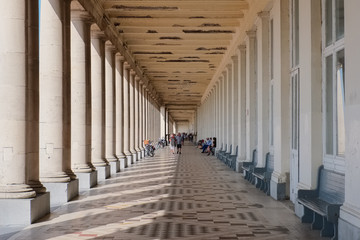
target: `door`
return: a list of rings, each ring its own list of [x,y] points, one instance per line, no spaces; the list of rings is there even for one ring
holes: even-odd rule
[[[297,69],[291,73],[291,79],[291,135],[290,168],[290,200],[295,203],[297,196],[299,177],[299,88],[299,70]]]

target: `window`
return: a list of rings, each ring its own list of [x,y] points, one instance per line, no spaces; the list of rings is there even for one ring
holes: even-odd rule
[[[292,68],[298,67],[299,63],[299,0],[292,0],[291,5],[291,47],[291,64]]]
[[[334,158],[342,159],[344,158],[345,150],[345,126],[344,119],[345,97],[345,62],[344,39],[344,0],[324,0],[324,4],[323,35],[325,39],[323,49],[323,61],[324,77],[323,81],[324,97],[323,95],[324,103],[324,142],[325,163]]]

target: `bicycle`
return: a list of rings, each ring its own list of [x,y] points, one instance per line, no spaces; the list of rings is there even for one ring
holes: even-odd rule
[[[155,147],[150,143],[151,142],[147,140],[146,142],[146,140],[144,141],[145,145],[145,152],[147,155],[148,156],[152,157],[156,154],[154,153]]]

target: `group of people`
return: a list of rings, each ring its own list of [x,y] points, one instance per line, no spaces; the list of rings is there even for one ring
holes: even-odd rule
[[[169,140],[170,144],[170,148],[172,153],[175,154],[175,146],[177,149],[177,154],[181,154],[181,149],[184,142],[184,135],[183,135],[180,133],[176,134],[178,135],[172,134],[171,135]]]
[[[201,153],[207,153],[207,155],[211,155],[210,154],[214,155],[215,151],[214,151],[216,147],[216,137],[212,137],[214,138],[206,138],[206,140],[203,140],[203,139],[198,142],[198,147],[203,150],[202,151]]]

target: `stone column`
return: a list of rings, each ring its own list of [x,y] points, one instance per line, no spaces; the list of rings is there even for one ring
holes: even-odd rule
[[[166,110],[165,119],[166,117],[165,126],[166,126],[165,129],[165,133],[166,139],[165,137],[166,142],[166,146],[167,145],[169,138],[169,122],[170,124],[169,117],[169,112],[167,108]]]
[[[220,111],[221,113],[220,106],[220,82],[219,79],[216,83],[216,92],[215,109],[215,126],[216,128],[215,135],[217,142],[216,141],[217,146],[216,147],[216,151],[218,151],[219,150],[221,146],[220,145],[220,129],[221,125],[220,118]]]
[[[227,151],[228,154],[230,151],[230,146],[232,146],[232,153],[234,149],[234,144],[232,141],[232,137],[234,129],[232,127],[232,118],[233,114],[232,109],[233,102],[232,89],[233,82],[232,71],[232,65],[230,64],[229,63],[226,67],[227,91],[226,89],[227,106],[226,110],[227,112],[226,116],[227,120],[226,121],[227,141],[228,146]]]
[[[91,116],[91,143],[92,155],[91,157],[93,165],[95,166],[98,172],[98,182],[106,179],[110,177],[110,167],[108,161],[103,157],[105,152],[103,141],[104,143],[104,122],[103,107],[104,101],[103,97],[104,83],[104,70],[105,54],[104,37],[103,33],[95,30],[92,31],[91,48]],[[96,29],[96,24],[91,27]]]
[[[140,80],[139,85],[139,143],[139,147],[141,154],[141,158],[144,158],[144,148],[143,144],[144,136],[144,82]]]
[[[1,111],[0,120],[0,160],[1,164],[0,173],[0,225],[27,225],[49,213],[50,209],[50,195],[39,181],[39,141],[38,128],[39,120],[38,115],[39,99],[38,88],[39,81],[38,62],[39,58],[38,51],[38,30],[39,22],[38,1],[10,1],[0,11],[0,21],[5,28],[2,29],[3,36],[0,48],[0,59],[7,59],[0,63],[0,107]]]
[[[115,88],[116,94],[115,92],[116,100],[116,119],[115,124],[116,132],[115,136],[116,142],[116,147],[115,154],[118,159],[119,159],[120,163],[120,170],[125,168],[126,167],[125,162],[126,164],[126,157],[124,153],[124,124],[123,126],[124,118],[123,113],[124,109],[123,88],[123,77],[124,73],[123,70],[124,57],[117,53],[115,56]]]
[[[360,54],[360,49],[358,46],[360,39],[360,33],[357,26],[357,20],[360,20],[360,16],[358,12],[360,8],[360,1],[354,0],[345,0],[345,27],[346,31],[345,60],[346,69],[345,100],[346,104],[345,119],[345,141],[346,145],[345,154],[345,201],[340,210],[339,227],[339,240],[356,239],[360,239],[360,206],[359,197],[360,187],[358,183],[360,182],[360,175],[358,170],[360,169],[360,153],[359,149],[360,137],[360,98],[359,91],[360,87],[359,74],[359,68],[358,61]]]
[[[75,11],[71,11],[71,86],[70,84],[71,92],[71,151],[72,169],[76,174],[79,180],[79,189],[88,189],[96,185],[97,185],[97,172],[91,162],[91,142],[90,133],[91,121],[90,117],[91,111],[90,105],[91,101],[90,64],[90,16],[86,15],[84,11],[79,10]]]
[[[135,118],[135,149],[137,156],[137,160],[140,160],[141,158],[141,152],[139,146],[139,135],[140,131],[139,118],[139,83],[140,79],[137,75],[135,78],[135,99],[134,103],[135,113],[134,120]]]
[[[165,106],[161,106],[160,109],[160,137],[165,139],[165,138],[166,130],[165,132],[166,125],[165,120],[166,122],[166,111]],[[155,140],[157,140],[156,138]]]
[[[127,160],[125,166],[128,167],[132,162],[132,154],[130,151],[130,105],[129,103],[130,99],[129,94],[130,74],[130,67],[128,63],[124,61],[123,68],[123,94],[124,104],[123,102],[124,110],[124,137],[123,142],[124,140],[124,153],[126,157]]]
[[[289,1],[279,1],[275,6],[278,10],[279,14],[273,18],[274,24],[273,36],[274,40],[274,61],[273,100],[274,150],[274,169],[270,184],[271,195],[274,199],[281,200],[290,194],[289,180],[290,164],[291,160],[289,160],[291,143],[290,139],[291,135],[290,109],[288,101],[290,100],[290,80],[291,78],[289,73],[290,65],[289,61],[290,57],[289,48],[290,50],[289,41],[290,32],[289,15]],[[317,93],[318,97],[319,105],[321,105],[321,93],[321,87],[320,84]],[[320,131],[316,134],[321,139],[321,129],[317,129]],[[319,41],[316,47],[322,46]],[[321,73],[321,67],[319,67],[318,72]],[[316,17],[320,21],[320,15]],[[316,26],[320,27],[320,22]],[[320,56],[319,57],[319,63],[321,63]],[[321,77],[319,77],[319,82],[321,82]],[[320,54],[320,49],[318,49],[318,53]],[[318,150],[322,152],[321,147]],[[300,82],[300,86],[302,86],[302,82]],[[321,31],[319,27],[319,34]],[[303,76],[301,72],[300,77]],[[309,36],[309,34],[304,35]]]
[[[224,124],[223,117],[224,113],[223,102],[223,76],[220,76],[219,81],[219,132],[218,145],[219,151],[220,149],[224,150],[225,145],[224,140]]]
[[[111,175],[115,174],[120,171],[120,164],[119,160],[115,157],[115,135],[116,131],[115,126],[115,115],[116,111],[115,106],[116,106],[115,95],[115,46],[109,41],[105,41],[105,76],[103,96],[104,102],[103,112],[104,116],[104,121],[105,147],[104,158],[109,162],[110,166],[110,171]]]
[[[241,171],[240,170],[242,166],[242,162],[246,161],[246,139],[247,141],[246,134],[246,117],[247,119],[246,110],[246,45],[240,45],[237,51],[239,75],[237,92],[238,90],[238,104],[237,102],[238,110],[238,115],[237,119],[238,129],[238,146],[237,171]]]
[[[232,84],[231,89],[232,93],[232,101],[231,110],[232,114],[231,117],[231,121],[232,125],[231,126],[232,130],[231,141],[233,145],[232,154],[236,154],[236,148],[238,145],[239,126],[238,111],[238,101],[239,87],[238,89],[239,81],[239,67],[238,56],[236,55],[232,57],[232,68],[231,66],[232,72]]]
[[[129,141],[130,151],[132,155],[132,163],[135,163],[137,160],[137,153],[135,149],[135,78],[136,74],[134,70],[130,69],[130,75],[129,94],[129,108],[130,106],[129,113],[130,117],[129,118],[129,128],[130,126],[129,133]]]
[[[222,116],[222,120],[223,126],[222,124],[223,132],[222,136],[223,138],[223,150],[225,149],[226,151],[227,153],[229,148],[228,138],[227,125],[228,115],[227,107],[228,103],[227,94],[227,89],[228,91],[227,84],[228,81],[227,76],[227,72],[225,71],[221,74],[223,74],[222,87],[222,109],[223,107]]]
[[[256,47],[256,31],[248,31],[247,33],[246,46],[247,44],[246,61],[246,160],[251,162],[252,158],[252,153],[255,148],[257,143],[256,132],[256,72],[256,68],[255,70],[256,62],[256,57],[255,55],[256,51],[255,47]]]
[[[0,120],[0,158],[2,165],[0,171],[0,198],[31,198],[36,196],[36,192],[27,183],[26,175],[27,167],[27,155],[31,153],[27,148],[26,135],[27,131],[28,120],[27,110],[31,110],[31,114],[36,114],[37,100],[32,101],[35,105],[31,106],[27,106],[27,102],[26,94],[33,92],[36,94],[35,89],[31,89],[27,82],[28,77],[33,81],[29,84],[36,84],[34,73],[27,73],[27,64],[31,64],[31,59],[27,59],[27,34],[31,37],[26,25],[26,1],[14,2],[7,3],[7,8],[2,8],[0,17],[1,21],[8,29],[2,29],[5,38],[0,47],[0,55],[1,59],[8,59],[0,64],[0,74],[1,78],[0,85],[0,107],[1,111]],[[36,68],[36,55],[32,55],[34,63],[33,68]],[[32,38],[28,41],[34,41]],[[21,33],[19,35],[14,33]]]
[[[51,205],[63,204],[78,195],[78,181],[70,169],[70,165],[69,144],[70,146],[69,123],[70,92],[69,83],[70,83],[69,74],[70,70],[68,65],[70,61],[69,56],[70,5],[70,1],[52,0],[45,0],[41,2],[40,45],[40,82],[39,86],[40,102],[39,117],[40,115],[40,179],[51,193]]]
[[[265,157],[269,149],[269,85],[270,87],[269,80],[269,37],[269,12],[261,12],[257,15],[260,17],[261,21],[259,21],[257,28],[257,39],[258,45],[257,57],[258,61],[257,88],[257,125],[258,131],[257,130],[258,137],[257,146],[258,166],[265,166]]]

